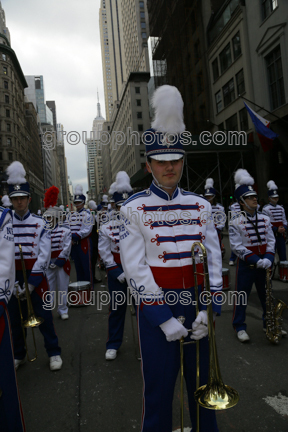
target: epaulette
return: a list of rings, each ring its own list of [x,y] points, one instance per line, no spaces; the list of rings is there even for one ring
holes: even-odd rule
[[[30,215],[39,219],[43,220],[42,216],[39,216],[33,213],[30,213]]]
[[[2,207],[0,207],[0,228],[1,230],[4,221],[7,214],[10,213],[11,217],[12,215],[12,211],[10,209]]]
[[[124,206],[134,200],[141,197],[147,197],[151,195],[151,191],[150,189],[146,189],[146,190],[140,192],[133,195],[126,200],[122,205],[123,206]]]
[[[183,193],[181,194],[185,196],[190,195],[195,196],[201,199],[203,199],[208,202],[209,202],[208,199],[203,196],[200,195],[189,191],[183,190],[185,189],[180,188],[180,193]]]

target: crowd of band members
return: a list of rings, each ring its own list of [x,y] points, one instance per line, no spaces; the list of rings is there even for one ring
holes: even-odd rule
[[[188,329],[192,329],[191,339],[200,341],[200,350],[202,354],[200,385],[207,381],[208,365],[207,311],[202,307],[197,318],[194,306],[179,304],[169,306],[164,301],[166,293],[188,291],[195,299],[194,284],[191,269],[191,256],[187,250],[195,240],[202,242],[207,249],[214,318],[221,313],[221,306],[214,301],[222,288],[222,232],[225,226],[224,209],[216,200],[217,194],[212,178],[206,180],[204,197],[179,189],[178,184],[182,174],[184,150],[178,141],[174,147],[160,137],[165,130],[159,132],[157,121],[147,133],[158,138],[155,143],[146,147],[147,169],[154,177],[150,188],[134,195],[128,175],[120,171],[109,191],[112,197],[109,210],[108,196],[104,196],[100,207],[89,201],[89,206],[97,215],[85,207],[86,198],[80,185],[75,188],[74,204],[77,214],[76,222],[67,214],[66,220],[60,219],[63,210],[54,203],[46,208],[43,218],[30,213],[29,208],[31,197],[23,166],[16,160],[8,169],[9,197],[14,210],[0,209],[0,352],[0,368],[6,372],[0,375],[0,412],[3,430],[21,432],[25,427],[17,385],[16,370],[25,362],[26,352],[17,298],[22,303],[23,317],[27,318],[26,287],[30,293],[35,314],[45,320],[39,327],[43,336],[51,371],[61,370],[62,365],[61,350],[54,327],[52,311],[44,307],[43,295],[50,289],[52,293],[57,289],[64,292],[57,311],[62,320],[68,320],[67,296],[70,276],[70,255],[75,265],[77,281],[88,281],[92,291],[96,282],[95,274],[98,252],[107,272],[108,289],[111,297],[120,291],[126,299],[125,303],[110,305],[105,359],[110,361],[115,359],[122,343],[129,285],[137,305],[137,318],[144,384],[142,432],[159,432],[171,430],[172,424],[172,403],[175,382],[179,368],[179,339],[188,337]],[[253,187],[254,181],[247,171],[239,169],[235,175],[235,197],[237,201],[230,209],[234,214],[228,226],[232,255],[229,263],[234,263],[234,255],[237,259],[235,292],[245,291],[248,299],[254,282],[263,310],[263,327],[265,331],[265,270],[271,267],[274,260],[275,244],[281,261],[286,261],[285,233],[288,227],[284,209],[277,203],[279,196],[275,182],[268,182],[269,203],[258,213],[257,195]],[[165,222],[150,221],[140,224],[128,217],[127,209],[144,214],[158,210],[169,211],[171,200],[174,213],[189,209],[192,215],[191,223],[185,224],[179,221],[171,226]],[[233,327],[240,342],[249,342],[245,320],[247,303],[239,302],[233,310]],[[193,396],[195,385],[193,368],[185,368],[191,423],[195,425],[196,406]],[[203,431],[218,432],[215,413],[209,409],[208,414],[201,409],[200,414]],[[186,352],[185,361],[195,366],[195,346],[190,345]],[[171,88],[166,90],[175,98],[177,107],[181,106],[180,94]],[[27,275],[23,274],[19,244],[21,243]],[[209,214],[206,223],[199,218],[201,210]],[[147,304],[143,296],[153,293],[153,301]],[[186,317],[185,326],[176,319],[179,315]],[[158,108],[164,109],[160,90]],[[183,131],[183,124],[178,120],[179,132]],[[5,197],[3,204],[10,206]],[[15,261],[15,267],[7,264]]]

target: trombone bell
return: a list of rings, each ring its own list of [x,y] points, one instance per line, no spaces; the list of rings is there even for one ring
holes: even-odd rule
[[[198,388],[194,394],[195,399],[198,404],[204,408],[208,409],[217,410],[222,410],[234,407],[239,401],[239,396],[238,392],[231,387],[222,383],[217,384],[219,385],[212,384],[214,385],[204,385]]]
[[[31,328],[36,327],[40,325],[44,322],[44,319],[41,317],[36,317],[35,315],[31,315],[27,320],[23,322],[23,326],[26,328]]]

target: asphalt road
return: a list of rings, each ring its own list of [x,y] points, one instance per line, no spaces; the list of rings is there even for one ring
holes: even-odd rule
[[[69,320],[65,321],[60,320],[55,312],[55,326],[62,349],[63,367],[61,371],[51,372],[49,368],[49,361],[43,345],[43,339],[39,331],[35,331],[38,353],[38,361],[20,366],[17,372],[18,381],[25,419],[28,432],[121,432],[140,431],[142,388],[140,362],[135,358],[130,312],[127,311],[124,341],[116,360],[108,362],[104,359],[107,330],[108,307],[104,306],[102,310],[97,310],[96,306],[85,306],[69,308]],[[250,343],[242,344],[237,340],[231,325],[232,306],[225,304],[222,309],[222,315],[216,319],[216,337],[219,360],[223,381],[237,390],[240,395],[240,400],[236,407],[216,413],[220,432],[288,432],[288,375],[287,371],[288,349],[288,338],[282,340],[278,346],[270,344],[262,330],[261,309],[255,288],[253,288],[247,310],[247,330],[251,339]],[[288,284],[276,280],[273,284],[275,295],[288,303]],[[180,427],[179,385],[175,391],[173,430]],[[229,249],[227,238],[223,237],[227,252],[222,266],[230,269],[231,286],[234,287],[235,277],[235,267],[228,267]],[[105,290],[105,272],[101,272],[102,284],[96,284],[96,290]],[[283,313],[284,326],[288,331],[288,310]],[[189,427],[189,415],[185,401],[185,423]],[[29,345],[32,354],[31,334],[30,330]],[[75,281],[75,273],[72,273],[71,281]]]

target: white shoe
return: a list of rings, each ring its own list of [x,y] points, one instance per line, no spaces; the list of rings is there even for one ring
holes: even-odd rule
[[[235,262],[234,264],[234,261],[230,260],[229,263],[230,266],[234,266]]]
[[[17,370],[19,366],[25,363],[26,361],[26,357],[22,358],[24,359],[14,359],[15,370]]]
[[[117,350],[113,349],[108,349],[105,354],[105,359],[108,360],[114,360],[117,356]]]
[[[240,341],[243,342],[249,341],[250,339],[249,335],[247,334],[245,330],[239,330],[241,331],[237,332],[237,336]]]
[[[62,320],[66,320],[69,319],[69,315],[66,313],[61,314],[60,316]]]
[[[63,362],[60,355],[58,355],[50,357],[50,369],[51,371],[60,370],[62,366]]]
[[[286,337],[287,336],[287,332],[286,331],[282,329],[281,331],[282,335],[282,337]],[[263,330],[266,334],[266,328],[263,328]]]

